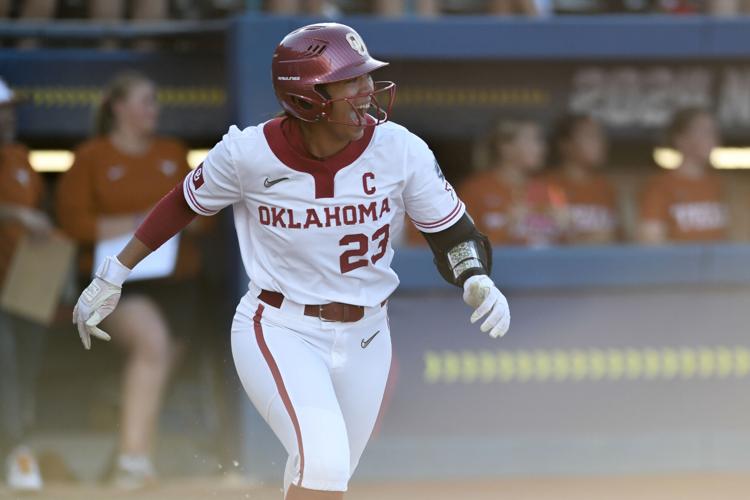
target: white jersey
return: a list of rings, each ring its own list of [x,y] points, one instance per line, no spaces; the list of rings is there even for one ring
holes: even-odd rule
[[[211,215],[232,204],[243,263],[249,278],[258,288],[279,292],[292,301],[303,304],[338,302],[364,306],[377,306],[394,291],[400,281],[390,266],[394,252],[390,243],[390,228],[407,214],[419,230],[429,233],[447,229],[464,214],[465,207],[443,175],[431,151],[423,141],[403,127],[391,122],[365,129],[365,136],[331,159],[318,161],[299,154],[284,137],[281,118],[241,130],[234,126],[210,152],[202,165],[186,177],[183,183],[184,195],[191,208],[200,215]]]

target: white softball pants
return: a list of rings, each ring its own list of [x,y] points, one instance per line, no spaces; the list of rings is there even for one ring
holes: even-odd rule
[[[248,293],[241,301],[235,315],[232,330],[232,348],[235,365],[244,388],[256,408],[282,443],[289,455],[284,475],[284,494],[291,484],[312,490],[345,491],[375,424],[382,401],[391,361],[391,343],[386,306],[366,308],[364,319],[353,323],[330,322],[303,315],[302,306],[286,300],[278,310]]]

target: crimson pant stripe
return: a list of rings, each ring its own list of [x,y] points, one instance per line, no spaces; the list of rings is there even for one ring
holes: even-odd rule
[[[279,393],[286,409],[292,421],[296,434],[300,458],[300,476],[297,485],[301,487],[304,473],[304,452],[301,431],[297,416],[285,386],[278,367],[265,341],[261,321],[264,306],[260,303],[253,319],[256,339],[260,349],[271,371]]]

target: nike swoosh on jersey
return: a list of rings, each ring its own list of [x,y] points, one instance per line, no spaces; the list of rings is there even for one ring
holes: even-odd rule
[[[372,336],[367,339],[365,339],[361,340],[361,346],[363,349],[368,347],[368,346],[373,339],[381,332],[378,329]]]
[[[284,177],[272,180],[269,178],[267,176],[264,182],[264,187],[269,188],[278,183],[289,179],[288,177]]]

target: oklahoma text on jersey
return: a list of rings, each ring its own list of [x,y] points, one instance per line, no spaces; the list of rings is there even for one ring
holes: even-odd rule
[[[302,211],[297,211],[296,215],[294,209],[262,205],[258,205],[258,220],[261,225],[293,229],[307,229],[311,227],[327,227],[350,226],[370,222],[376,222],[391,211],[388,197],[378,201],[374,201],[367,204],[348,205],[319,208],[312,207]]]

